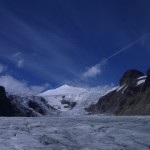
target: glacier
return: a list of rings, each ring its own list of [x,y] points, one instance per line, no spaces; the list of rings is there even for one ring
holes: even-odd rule
[[[92,115],[94,116],[62,117],[28,117],[22,118],[24,117],[18,118],[16,117],[12,118],[0,117],[0,150],[93,150],[150,150],[150,116],[133,116],[135,117],[123,116],[120,117],[116,116],[100,116]]]
[[[109,86],[105,86],[94,88],[85,88],[75,87],[68,85],[63,85],[59,87],[58,88],[46,91],[38,95],[38,96],[42,97],[53,107],[60,110],[63,116],[70,115],[82,115],[87,113],[84,109],[92,104],[95,104],[99,99],[99,98],[112,90],[113,90],[117,87],[113,87],[113,85]],[[71,109],[65,105],[60,102],[64,99],[62,98],[65,98],[65,100],[71,102],[75,102],[76,104],[76,106]]]
[[[52,90],[49,90],[38,95],[46,99],[49,104],[54,107],[59,109],[60,115],[32,117],[0,117],[0,150],[150,150],[150,116],[121,116],[98,114],[100,115],[87,115],[85,108],[93,103],[96,103],[100,97],[110,92],[111,91],[119,89],[121,87],[111,87],[106,86],[93,89],[74,87],[67,85],[62,86]],[[71,102],[76,102],[76,105],[71,109],[65,105],[60,102],[64,98]]]

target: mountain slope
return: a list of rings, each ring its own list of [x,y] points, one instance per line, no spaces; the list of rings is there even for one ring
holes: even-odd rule
[[[5,92],[5,88],[1,86],[0,87],[0,116],[14,116],[25,117],[42,116],[50,116],[57,115],[59,112],[48,104],[45,99],[42,98],[37,96],[33,96],[19,95],[14,95]]]
[[[120,86],[115,90],[107,94],[99,99],[98,103],[89,107],[86,109],[91,113],[111,113],[121,115],[149,115],[150,113],[150,69],[147,72],[147,76],[143,76],[145,75],[141,72],[137,70],[129,70],[126,72],[124,74],[121,78],[120,81]]]
[[[64,113],[69,114],[84,114],[85,112],[85,107],[86,107],[92,104],[92,103],[96,103],[100,97],[106,93],[110,88],[110,86],[106,86],[92,90],[93,89],[86,89],[77,87],[73,87],[68,85],[64,85],[60,87],[55,89],[49,90],[43,93],[39,94],[39,96],[40,96],[47,100],[48,103],[55,108],[58,109]]]

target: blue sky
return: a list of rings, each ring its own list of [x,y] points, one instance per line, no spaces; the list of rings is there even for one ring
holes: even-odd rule
[[[67,84],[79,86],[92,86],[107,85],[113,83],[117,85],[120,77],[127,69],[134,68],[145,72],[149,66],[150,54],[150,0],[65,0],[57,0],[53,1],[49,0],[0,0],[0,72],[0,77],[9,77],[30,87],[34,85],[46,88],[53,88],[63,84]]]

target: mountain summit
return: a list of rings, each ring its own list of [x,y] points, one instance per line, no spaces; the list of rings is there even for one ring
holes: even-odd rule
[[[77,87],[70,86],[65,84],[55,89],[52,89],[44,92],[38,95],[40,96],[47,100],[48,103],[53,107],[60,110],[62,112],[66,112],[69,114],[71,113],[76,114],[81,114],[85,113],[85,107],[90,106],[90,104],[96,103],[100,97],[106,93],[110,87],[108,87],[98,88],[94,90]]]
[[[111,113],[119,115],[149,115],[150,113],[150,96],[149,98],[150,92],[150,69],[148,69],[147,74],[147,76],[143,76],[145,75],[141,72],[137,70],[129,70],[123,74],[123,75],[120,80],[120,86],[115,90],[110,92],[104,96],[100,98],[96,105],[92,105],[88,108],[86,110],[93,114],[94,113]]]
[[[44,92],[40,94],[40,96],[44,96],[57,95],[74,95],[81,94],[89,91],[87,91],[87,90],[83,88],[70,86],[66,84],[64,85],[63,85],[55,89],[52,89]]]

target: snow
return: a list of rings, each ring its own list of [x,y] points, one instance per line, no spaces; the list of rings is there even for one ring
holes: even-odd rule
[[[113,91],[116,91],[117,90],[119,86],[111,88],[104,94],[107,94]]]
[[[10,118],[4,117],[0,117],[0,150],[65,150],[128,150],[150,150],[150,116],[120,116],[92,115],[82,115],[85,114],[84,108],[88,106],[92,103],[96,103],[99,99],[99,98],[107,93],[117,89],[124,91],[127,87],[127,85],[120,87],[111,88],[106,87],[95,89],[85,89],[66,85],[60,87],[56,89],[47,91],[41,94],[48,101],[50,105],[53,104],[58,106],[56,107],[61,107],[62,112],[60,116],[54,117],[14,117]],[[71,110],[63,107],[60,101],[63,95],[68,100],[77,102],[77,105]],[[21,101],[20,97],[17,98]],[[25,105],[27,103],[22,103]]]
[[[128,87],[128,85],[126,85],[122,92],[122,95]]]
[[[23,118],[0,118],[0,150],[45,150],[106,150],[150,150],[150,116],[132,116],[128,117],[126,116],[122,117],[114,116],[82,116],[80,117],[65,117],[67,118],[62,117],[58,118],[59,117],[45,117]]]
[[[124,85],[120,86],[117,88],[117,92],[118,92],[123,89],[126,85],[125,83]]]
[[[64,95],[75,94],[73,95],[80,94],[86,92],[87,92],[87,90],[82,88],[69,86],[70,85],[64,85],[60,87],[55,89],[49,90],[40,94],[42,97],[42,95],[46,96],[55,95]]]
[[[139,85],[145,82],[145,79],[144,79],[137,81],[137,85]]]
[[[137,86],[145,82],[147,76],[143,76],[138,78],[137,79]]]
[[[55,89],[49,90],[43,93],[39,94],[39,96],[41,96],[45,99],[46,99],[49,104],[55,108],[59,108],[60,111],[68,115],[73,115],[71,114],[77,115],[84,114],[86,113],[84,109],[85,108],[89,106],[94,103],[99,102],[97,101],[101,98],[100,97],[107,93],[108,90],[112,89],[112,86],[107,86],[96,88],[91,88],[87,89],[78,87],[73,87],[68,85],[64,85]],[[65,107],[67,105],[61,104],[61,100],[63,100],[64,99],[68,101],[72,102],[76,102],[76,106],[72,109]],[[64,95],[64,98],[63,97]]]
[[[30,110],[35,116],[40,116],[44,115],[42,114],[37,110],[39,109],[33,109],[33,107],[32,107],[28,104],[32,102],[40,106],[40,109],[44,111],[42,112],[45,112],[45,115],[52,116],[54,116],[55,114],[55,116],[59,114],[59,111],[58,111],[54,109],[50,106],[48,105],[47,100],[46,102],[43,98],[36,96],[27,96],[23,94],[21,95],[13,95],[9,93],[7,93],[7,97],[11,100],[12,104],[14,104],[17,108],[18,109],[19,109],[24,115],[26,111],[29,112],[26,110]]]
[[[137,78],[137,84],[136,82],[137,86],[145,82],[147,76],[144,76]],[[117,89],[117,93],[118,92],[122,90],[122,95],[127,88],[129,86],[125,84],[121,86],[120,85]]]
[[[146,79],[147,76],[141,76],[143,77],[139,77],[138,80],[142,79]]]

